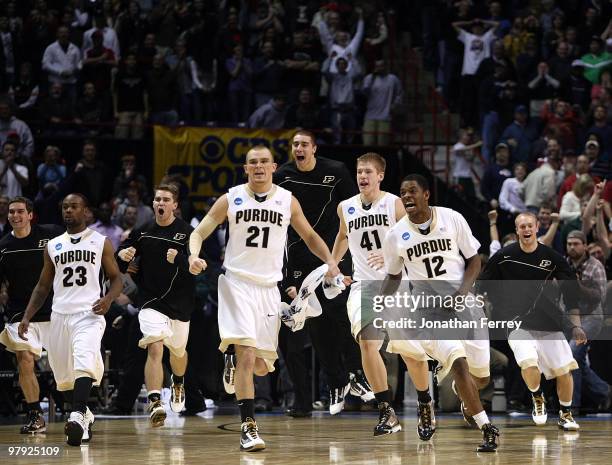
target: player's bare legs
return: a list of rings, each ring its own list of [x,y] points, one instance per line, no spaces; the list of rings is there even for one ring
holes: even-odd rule
[[[537,367],[533,366],[530,366],[521,370],[521,374],[528,388],[532,394],[533,409],[532,410],[532,417],[535,424],[540,425],[545,424],[547,420],[547,414],[546,405],[543,393],[540,386],[541,377],[541,373]]]
[[[394,433],[395,432],[401,431],[401,426],[392,406],[392,393],[388,386],[386,366],[379,351],[383,341],[366,339],[359,337],[359,342],[362,364],[366,377],[369,382],[378,404],[379,412],[379,421],[374,430],[374,436]]]
[[[188,359],[188,353],[185,351],[181,357],[176,356],[171,350],[169,359],[172,373],[171,398],[170,403],[171,409],[175,412],[179,413],[184,409],[185,403],[184,375],[186,370]]]
[[[434,435],[436,428],[436,424],[434,408],[429,389],[429,371],[427,361],[416,360],[408,356],[401,355],[406,365],[409,375],[417,391],[418,403],[417,412],[418,418],[417,431],[420,439],[427,441]]]
[[[483,408],[479,397],[477,388],[472,376],[470,375],[467,360],[464,358],[460,358],[454,361],[451,369],[458,393],[466,408],[468,414],[472,416],[478,427],[483,433],[483,442],[476,450],[480,452],[494,452],[497,448],[496,440],[499,435],[499,431],[490,422],[486,413]]]
[[[235,345],[236,357],[235,386],[235,392],[241,416],[241,449],[247,451],[255,451],[265,449],[265,442],[259,437],[257,425],[254,418],[254,387],[253,374],[264,375],[268,373],[267,368],[262,360],[256,357],[256,348],[239,345]]]
[[[359,342],[361,353],[362,364],[367,378],[375,394],[387,390],[388,386],[387,377],[387,371],[383,360],[380,354],[379,349],[381,345],[381,341],[371,340],[365,340],[360,337]]]
[[[22,390],[25,399],[28,405],[28,424],[21,428],[21,434],[34,433],[40,433],[46,431],[46,426],[43,417],[39,402],[40,390],[38,382],[35,373],[35,366],[34,355],[30,352],[25,350],[23,351],[17,351],[16,354],[18,364],[19,380],[19,384]]]
[[[571,410],[573,395],[573,378],[571,372],[561,375],[556,378],[556,386],[558,398],[560,406],[558,425],[561,429],[568,431],[574,431],[579,429],[579,425],[574,421]]]
[[[146,346],[148,352],[145,367],[145,383],[148,394],[150,418],[151,423],[153,427],[163,426],[166,417],[166,413],[161,401],[161,390],[163,382],[163,369],[162,365],[163,351],[163,341],[157,341]]]

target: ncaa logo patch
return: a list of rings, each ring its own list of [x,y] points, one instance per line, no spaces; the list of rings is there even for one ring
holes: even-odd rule
[[[402,235],[402,239],[404,240],[408,240],[410,238],[410,234],[408,232],[404,232]]]
[[[355,212],[355,208],[351,206],[348,210],[349,215],[350,214],[353,214]]]
[[[238,197],[238,198],[235,199],[234,202],[235,205],[240,205],[244,202],[243,201],[242,199]]]
[[[55,245],[55,250],[60,250],[62,248],[62,244],[60,243],[59,243]]]

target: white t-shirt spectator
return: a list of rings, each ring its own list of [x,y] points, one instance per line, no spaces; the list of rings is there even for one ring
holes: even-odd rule
[[[453,152],[454,167],[453,168],[453,177],[458,178],[468,178],[472,177],[471,168],[474,155],[472,150],[465,150],[466,145],[461,142],[459,142],[454,145],[452,150]]]
[[[478,68],[483,59],[490,57],[491,44],[495,39],[494,29],[489,29],[483,36],[478,36],[461,29],[457,39],[464,43],[464,55],[462,71],[462,75],[472,75],[476,74]]]
[[[514,213],[519,213],[527,210],[526,206],[523,199],[523,184],[515,177],[504,180],[499,197],[499,204],[502,209]]]
[[[17,196],[22,196],[22,187],[15,175],[11,169],[6,169],[6,173],[0,178],[0,194],[8,196],[9,198],[13,198]],[[26,166],[15,163],[16,170],[19,174],[27,179],[28,177],[28,170]],[[4,172],[6,167],[4,160],[0,160],[0,174]]]

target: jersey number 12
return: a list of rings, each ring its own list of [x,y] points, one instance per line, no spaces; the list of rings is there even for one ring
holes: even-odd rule
[[[444,261],[442,256],[434,256],[430,258],[424,258],[423,261],[426,267],[428,278],[433,278],[445,274],[447,270],[441,269]]]

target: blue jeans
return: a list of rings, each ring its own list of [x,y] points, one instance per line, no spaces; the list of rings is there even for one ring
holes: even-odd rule
[[[490,111],[483,116],[482,123],[482,139],[483,143],[482,150],[483,157],[489,162],[495,162],[495,145],[497,144],[499,137],[499,121],[498,112]]]
[[[572,405],[579,408],[582,404],[582,399],[589,399],[593,404],[598,405],[602,403],[607,399],[609,390],[609,385],[603,380],[591,369],[588,354],[589,344],[577,345],[573,339],[570,343],[573,355],[579,366],[577,370],[572,371],[574,386]],[[601,328],[602,320],[601,316],[594,315],[582,316],[582,325],[589,339],[595,337]]]

